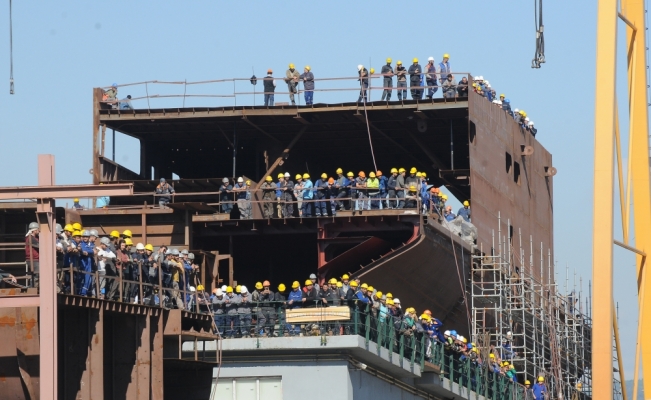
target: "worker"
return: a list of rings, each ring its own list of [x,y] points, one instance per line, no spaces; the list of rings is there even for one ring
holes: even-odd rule
[[[445,209],[444,214],[445,219],[449,222],[454,220],[455,218],[456,220],[456,215],[452,212],[452,208],[451,206],[447,206]]]
[[[353,185],[354,187],[354,174],[350,170],[344,179],[343,174],[340,174],[341,176],[337,181],[336,185],[340,185],[339,190],[337,197],[338,199],[346,198],[352,200],[346,200],[346,203],[340,200],[338,202],[340,210],[349,210],[353,209],[352,190]]]
[[[132,96],[131,95],[127,95],[126,97],[122,99],[117,103],[120,110],[132,110],[134,109],[131,103]]]
[[[341,276],[342,290],[344,292],[344,296],[350,287],[350,278],[348,274],[344,274]]]
[[[304,183],[302,175],[300,173],[295,175],[295,182],[294,187],[293,194],[296,199],[297,203],[297,208],[299,216],[302,216],[302,210],[304,187]]]
[[[273,178],[271,176],[267,176],[264,181],[260,187],[262,189],[263,211],[264,218],[269,219],[273,217],[273,205],[275,197],[275,192],[276,186],[273,182]]]
[[[73,208],[79,210],[83,210],[83,207],[80,203],[80,202],[79,198],[74,198],[73,201]]]
[[[250,219],[251,217],[250,213],[251,209],[250,204],[250,200],[247,200],[247,194],[248,192],[247,187],[242,177],[238,177],[237,182],[233,187],[234,196],[240,213],[240,219]]]
[[[360,211],[369,209],[368,200],[364,200],[368,197],[366,190],[358,190],[356,198],[357,198],[356,205],[355,209]],[[366,188],[367,181],[365,171],[360,171],[357,178],[355,180],[355,188]]]
[[[346,189],[347,179],[344,175],[342,168],[337,168],[336,171],[337,178],[335,180],[334,184],[334,188],[336,192],[335,201],[335,210],[345,210],[344,202],[338,199],[344,198],[348,196]]]
[[[233,187],[230,183],[230,179],[227,177],[222,178],[222,184],[219,188],[219,201],[221,204],[221,208],[223,213],[230,214],[233,208],[233,195],[232,191]]]
[[[295,106],[296,104],[294,96],[298,91],[297,89],[300,75],[295,69],[295,65],[291,62],[287,71],[286,70],[286,75],[285,79],[284,79],[288,86],[289,95],[292,105]]]
[[[534,395],[535,400],[543,400],[545,399],[547,394],[547,390],[546,386],[544,382],[544,377],[540,375],[537,379],[537,381],[533,386],[532,390]]]
[[[537,129],[534,127],[534,123],[533,121],[529,121],[528,124],[528,129],[530,133],[531,133],[533,137],[535,137],[537,133]]]
[[[358,80],[360,83],[360,93],[357,102],[358,103],[362,102],[362,99],[366,104],[367,98],[367,93],[369,84],[369,80],[368,78],[369,74],[367,69],[361,64],[357,66],[358,70],[358,76],[359,76]]]
[[[240,324],[238,313],[238,309],[241,299],[238,295],[234,293],[233,287],[229,286],[226,289],[226,298],[224,303],[225,305],[224,307],[226,315],[225,322],[225,337],[228,339],[233,337],[237,330],[239,330]]]
[[[319,286],[315,283],[316,279],[312,280],[313,279],[307,279],[304,284],[303,292],[303,302],[305,307],[312,308],[317,307],[317,302],[319,301],[318,294],[320,290]]]
[[[525,380],[524,383],[524,400],[534,400],[534,395],[533,390],[531,387],[531,383],[529,380]]]
[[[304,67],[304,73],[299,76],[299,79],[303,81],[304,92],[305,102],[306,105],[313,105],[313,95],[315,86],[314,83],[314,76],[309,65]]]
[[[458,97],[468,97],[468,84],[469,86],[468,80],[466,76],[461,77],[463,78],[459,82],[457,86],[457,91]]]
[[[76,289],[77,294],[81,296],[87,296],[91,294],[93,290],[93,282],[92,275],[94,268],[94,246],[89,242],[90,232],[89,230],[84,230],[81,235],[82,239],[79,250],[79,272]],[[132,280],[131,274],[124,279]]]
[[[336,202],[335,200],[339,190],[335,186],[335,181],[333,177],[328,177],[327,183],[325,191],[326,205],[329,211],[329,216],[336,216]]]
[[[324,201],[326,197],[327,179],[328,177],[326,173],[322,173],[320,179],[316,180],[314,184],[315,197],[317,201],[315,203],[315,213],[316,217],[324,216],[328,216],[328,209],[326,201]]]
[[[317,290],[317,293],[320,289],[320,285],[317,282],[317,278],[316,274],[312,273],[311,273],[308,280],[310,281],[312,286]],[[306,292],[308,288],[304,287],[302,292]]]
[[[172,255],[172,262],[169,263],[171,268],[172,276],[172,298],[175,302],[178,309],[184,309],[184,303],[182,297],[181,290],[182,284],[181,279],[184,269],[182,264],[179,258],[180,254],[179,250],[174,248],[175,249],[171,249]]]
[[[387,57],[386,64],[382,66],[381,73],[383,77],[383,84],[384,90],[381,99],[383,102],[386,98],[386,102],[390,101],[392,92],[393,80],[394,73],[393,68],[391,64],[393,59]]]
[[[270,288],[270,282],[266,279],[262,284],[262,290],[259,297],[260,305],[260,315],[257,332],[262,336],[273,336],[276,321],[275,302],[275,293]]]
[[[292,289],[287,296],[287,307],[290,309],[294,309],[303,307],[303,302],[305,301],[303,298],[303,292],[300,285],[297,280],[292,283]],[[290,336],[295,336],[301,333],[301,325],[288,325],[287,330]]]
[[[442,86],[443,91],[445,99],[446,98],[455,98],[456,94],[456,88],[457,86],[452,74],[448,74],[445,80],[443,81]]]
[[[277,176],[278,180],[275,185],[276,185],[276,200],[277,214],[278,218],[283,218],[284,208],[284,193],[282,189],[285,182],[284,173],[280,172]]]
[[[28,231],[25,237],[25,251],[27,268],[32,276],[32,287],[38,288],[39,284],[39,254],[40,250],[39,243],[40,225],[36,222],[31,222],[28,227]]]
[[[287,171],[284,175],[284,179],[282,187],[283,193],[283,199],[285,204],[284,207],[284,214],[285,218],[294,218],[294,204],[293,193],[294,183],[291,179],[291,176]]]
[[[417,208],[418,204],[418,197],[417,186],[418,185],[412,184],[408,186],[408,191],[405,197],[405,203],[404,208],[414,209]]]
[[[246,286],[242,285],[240,288],[241,295],[240,296],[240,302],[237,309],[239,319],[240,323],[240,333],[242,337],[247,338],[251,336],[252,313],[252,309],[251,296]]]
[[[399,101],[407,100],[407,69],[403,66],[401,61],[397,61],[396,65],[397,85],[397,95]]]
[[[285,336],[289,336],[290,329],[291,329],[290,325],[286,324],[286,315],[285,311],[287,307],[287,303],[286,286],[282,283],[278,285],[278,290],[275,294],[274,299],[274,303],[278,312],[277,316],[280,328],[279,334],[281,333]]]
[[[132,239],[133,237],[132,231],[130,229],[126,229],[120,234],[121,238],[126,239]]]
[[[213,291],[214,296],[212,298],[212,310],[215,324],[218,332],[220,336],[224,336],[225,318],[224,312],[225,310],[225,302],[226,300],[223,292],[221,288],[215,288]]]
[[[466,222],[470,222],[471,220],[471,211],[468,200],[463,201],[463,208],[459,209],[457,215],[463,217],[463,218]]]
[[[395,189],[397,201],[396,206],[397,209],[401,209],[404,208],[404,201],[406,186],[406,179],[405,181],[406,170],[403,168],[398,168],[398,175],[396,179],[396,185]]]
[[[397,202],[398,204],[397,195],[397,189],[398,168],[391,168],[390,173],[391,171],[391,176],[387,180],[386,184],[387,188],[387,208],[392,209],[397,208]]]
[[[423,90],[419,88],[421,87],[421,77],[422,69],[418,62],[418,58],[414,58],[413,62],[408,71],[410,77],[410,81],[411,93],[412,99],[420,100],[422,97]]]
[[[108,102],[111,106],[111,108],[116,109],[117,107],[116,103],[118,91],[118,87],[117,83],[113,83],[110,88],[103,93],[103,95],[102,100]]]
[[[380,209],[380,182],[374,171],[369,172],[369,177],[366,183],[366,187],[369,189],[367,194],[370,199],[370,209]]]
[[[418,173],[417,168],[413,167],[409,170],[409,175],[405,177],[405,185],[408,187],[412,185],[416,185],[416,187],[419,183],[419,179],[416,174]]]
[[[434,94],[438,91],[437,79],[436,68],[434,58],[430,56],[428,59],[428,62],[425,68],[426,72],[426,86],[428,86],[428,91],[427,98],[432,99]]]
[[[274,106],[274,94],[276,86],[276,82],[273,78],[273,70],[268,68],[267,75],[263,80],[264,96],[264,106]]]
[[[443,55],[441,64],[440,62],[438,68],[439,77],[441,85],[443,85],[445,79],[447,79],[447,76],[452,73],[450,64],[449,59],[450,57],[448,53],[444,54]]]
[[[166,208],[167,204],[171,201],[175,193],[174,188],[166,182],[165,178],[160,177],[160,181],[155,190],[155,192],[158,198],[159,206],[162,208]]]
[[[312,192],[313,185],[310,179],[310,175],[306,173],[302,175],[298,174],[296,176],[296,181],[295,188],[299,186],[300,190],[295,190],[296,197],[299,205],[299,212],[302,217],[311,217],[312,213],[313,203],[309,200],[312,200],[313,196],[313,190]]]

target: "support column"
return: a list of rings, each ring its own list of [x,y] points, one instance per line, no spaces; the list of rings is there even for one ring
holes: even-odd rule
[[[150,382],[151,388],[151,400],[164,400],[163,381],[163,313],[162,309],[150,311],[151,325],[150,325],[152,329],[150,337],[151,349],[151,378]]]

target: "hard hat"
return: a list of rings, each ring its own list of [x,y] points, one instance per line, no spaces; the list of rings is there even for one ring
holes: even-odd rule
[[[132,233],[132,231],[127,229],[122,232],[122,236],[124,236],[130,238],[133,236]]]
[[[468,205],[469,207],[469,203],[467,200],[463,202],[463,205],[467,207]]]
[[[136,250],[145,250],[145,246],[141,243],[137,243],[136,246]]]
[[[39,228],[39,224],[36,222],[31,222],[28,227],[28,230],[32,230],[37,229]]]
[[[540,376],[537,378],[538,383],[539,382],[544,382],[544,377]]]
[[[375,69],[373,68],[371,68],[370,71],[371,74],[375,73]]]
[[[272,69],[268,69],[267,72],[268,74],[272,74],[273,72],[273,70]]]
[[[225,292],[227,291],[227,287],[226,285],[222,285],[221,289],[224,293]]]
[[[199,291],[203,291],[205,289],[203,285],[199,284],[198,286],[197,284],[196,290]]]
[[[415,314],[416,312],[415,308],[411,307],[407,308],[406,311],[405,309],[406,313],[411,313]]]
[[[330,184],[334,184],[335,181],[334,178],[330,177],[328,180],[329,185]]]
[[[226,177],[222,179],[222,182],[226,184],[230,183],[229,182],[229,178]]]
[[[431,55],[429,58],[428,56],[428,61],[434,61],[434,59]]]
[[[189,260],[193,260],[195,259],[195,255],[192,253],[188,253],[188,258]]]
[[[444,331],[444,335],[446,336],[450,336],[451,332],[449,330],[445,330],[447,331]]]
[[[358,174],[359,177],[364,178],[366,176],[364,171],[360,171]]]
[[[274,179],[270,176],[267,176],[265,180],[268,182],[272,182],[273,180]]]
[[[348,280],[350,279],[348,274],[343,274],[341,278],[343,280]]]
[[[486,86],[490,86],[490,84],[488,80],[486,80],[484,81]]]
[[[515,108],[514,111],[514,113],[519,113],[519,109]]]
[[[450,335],[456,337],[457,335],[457,331],[455,330],[451,330],[450,333]]]
[[[303,179],[309,179],[310,177],[311,176],[307,173],[306,173],[304,174],[303,175]]]
[[[308,65],[307,66],[306,64],[305,69],[309,71],[311,70],[311,67]]]
[[[229,285],[226,289],[226,293],[233,293],[233,288],[230,286]]]
[[[392,59],[390,57],[386,59],[387,64],[391,64],[392,63]]]
[[[104,237],[100,239],[100,243],[108,246],[109,244],[110,246],[110,239],[106,237]]]
[[[375,294],[376,298],[381,299],[383,295],[384,294],[380,291],[377,291]]]
[[[450,57],[448,53],[445,53],[443,56],[443,58],[448,58],[449,60]]]
[[[350,171],[347,173],[347,177],[354,177],[354,173],[353,175],[352,171]]]
[[[463,337],[461,338],[463,339],[461,339],[464,344],[466,344],[468,342],[467,338]]]
[[[417,168],[416,167],[412,167],[410,170],[410,174],[411,173],[413,174],[417,172]]]
[[[413,63],[418,63],[419,59],[418,61],[418,58],[413,58]]]
[[[189,288],[190,292],[196,292],[196,288],[194,286],[190,286]]]
[[[303,179],[301,175],[302,174],[297,174],[295,177],[295,179],[300,180],[298,179]]]
[[[505,95],[504,94],[500,94],[499,97],[505,97]]]
[[[525,117],[525,122],[529,122],[529,118],[527,117]]]
[[[398,60],[396,64],[398,65],[402,65],[402,63],[399,59],[399,62]]]
[[[73,228],[71,224],[66,224],[64,228],[64,231],[73,232]],[[114,232],[116,232],[115,230]]]
[[[479,76],[478,80],[483,81],[484,80],[483,76]]]
[[[395,298],[393,299],[394,303],[394,304],[398,305],[401,304],[400,300],[399,298]]]
[[[283,178],[284,176],[284,174],[282,173],[280,173],[276,176],[279,178]]]
[[[257,282],[255,283],[255,287],[258,291],[259,290],[263,289],[263,286],[261,282]]]
[[[358,283],[355,281],[351,281],[350,283],[350,287],[358,287]]]
[[[327,174],[326,173],[322,173],[321,176],[322,179],[326,179],[327,178]]]
[[[79,199],[77,198],[75,198],[73,199],[74,203],[78,203],[79,201]]]
[[[432,316],[432,314],[430,310],[427,310],[423,311],[423,313],[428,315],[431,316]]]
[[[243,178],[242,177],[238,177],[237,182],[239,183],[243,183]]]
[[[241,287],[242,287],[241,285],[237,285],[235,289],[235,290],[237,293],[241,293]]]
[[[336,278],[331,278],[328,283],[331,284],[336,284],[337,282]]]
[[[525,114],[524,113],[524,110],[520,110],[518,113],[521,115]]]
[[[145,249],[153,252],[154,250],[154,248],[152,244],[146,244],[145,247]]]
[[[433,187],[430,189],[430,193],[437,193],[437,188]]]
[[[393,296],[392,293],[388,292],[387,294],[386,292],[386,297],[389,298],[391,298],[392,300]]]
[[[407,171],[403,168],[399,168],[398,172],[401,173],[405,172]]]
[[[318,279],[317,278],[317,277],[313,272],[311,275],[310,273],[309,279],[314,280]]]
[[[81,224],[79,223],[73,223],[72,226],[74,230],[81,230],[82,228]]]
[[[441,196],[443,200],[447,200],[448,198],[449,197],[445,194],[441,194],[443,195]]]
[[[289,64],[289,69],[294,69],[295,67],[296,66],[292,63]]]
[[[421,319],[425,321],[429,321],[430,317],[427,314],[423,313],[420,317]]]
[[[502,366],[509,366],[509,362],[508,361],[504,361],[502,364]]]
[[[503,99],[503,103],[508,103],[506,104],[510,103],[510,100],[509,99],[505,99],[504,101]]]
[[[528,125],[531,126],[535,125],[534,124],[534,122],[533,121],[529,121]]]
[[[363,65],[361,64],[357,66],[359,72],[360,71],[363,69]]]
[[[377,177],[376,176],[375,172],[371,171],[369,174],[369,177],[373,178]]]
[[[382,176],[382,171],[378,170],[376,173],[376,174],[378,177]]]
[[[389,298],[387,298],[386,303],[388,305],[394,305],[394,303],[393,299]]]
[[[284,177],[287,178],[291,177],[290,173],[289,172],[285,172]]]
[[[125,244],[128,246],[133,246],[133,242],[131,238],[126,238],[125,240]],[[177,250],[177,254],[178,256],[178,252]]]
[[[292,285],[292,288],[299,288],[300,285],[298,281],[294,281]]]
[[[267,287],[270,286],[270,282],[268,280],[264,280],[266,281],[263,281],[262,285],[263,287]]]
[[[366,283],[365,284],[364,282],[361,286],[361,288],[366,288],[367,290],[368,286]]]
[[[174,248],[172,249],[171,250],[171,254],[175,256],[179,256],[180,253],[178,249]]]
[[[223,290],[222,292],[221,288],[215,288],[213,291],[213,293],[217,296],[223,296]]]
[[[240,291],[242,294],[246,294],[249,293],[247,287],[243,285],[241,286],[240,287]]]
[[[314,285],[313,284],[313,282],[309,279],[308,279],[305,281],[305,285],[308,286]]]
[[[93,236],[98,237],[99,235],[97,230],[93,229],[91,229],[90,232],[90,236]]]
[[[186,255],[188,254],[188,250],[186,249],[184,249],[180,251],[181,254]]]
[[[491,353],[489,354],[489,358],[494,359],[495,358],[495,354]]]
[[[338,169],[335,171],[337,174],[343,174],[344,172],[344,170],[340,168],[336,168]]]
[[[374,291],[374,287],[370,285],[367,287],[367,289],[369,292],[373,292]]]
[[[286,286],[282,283],[280,285],[279,283],[278,290],[280,292],[284,292],[286,290]]]
[[[82,237],[89,237],[90,235],[90,231],[88,230],[83,230],[82,233]],[[33,223],[31,224],[29,225],[31,226],[33,224],[35,224]]]
[[[391,168],[390,172],[393,173],[398,173],[398,170],[395,168]]]
[[[428,176],[427,175],[426,172],[421,172],[421,176],[424,178]]]
[[[415,192],[416,190],[416,186],[414,185],[410,185],[409,188],[410,191]]]
[[[343,286],[342,282],[336,282],[336,286],[339,288],[342,288]]]
[[[422,173],[420,172],[416,172],[416,176],[418,177],[422,177]]]
[[[527,385],[531,385],[530,381],[529,380],[525,380],[524,384]]]

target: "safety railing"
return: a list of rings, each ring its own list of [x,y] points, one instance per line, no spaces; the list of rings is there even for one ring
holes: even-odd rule
[[[116,98],[101,101],[109,108],[113,107],[126,110],[130,107],[138,109],[210,107],[265,105],[265,94],[273,94],[275,102],[281,102],[285,105],[291,104],[292,98],[298,106],[305,105],[305,94],[317,95],[317,103],[367,102],[379,100],[386,89],[392,91],[391,100],[401,100],[416,99],[429,102],[428,95],[445,98],[453,101],[458,98],[467,98],[468,89],[472,82],[472,75],[467,72],[455,72],[453,76],[454,85],[444,88],[445,80],[441,80],[436,73],[436,82],[428,81],[423,73],[415,74],[420,78],[412,83],[410,76],[406,76],[406,81],[398,81],[394,75],[391,87],[385,86],[383,74],[371,74],[362,85],[359,76],[314,78],[314,89],[305,89],[304,81],[300,79],[289,84],[285,81],[285,77],[232,78],[191,82],[185,81],[162,81],[154,80],[118,85]],[[276,84],[274,92],[264,92],[264,79],[272,79]],[[346,99],[340,94],[348,93]],[[462,77],[466,78],[467,82],[462,82]],[[112,87],[103,87],[106,91]]]

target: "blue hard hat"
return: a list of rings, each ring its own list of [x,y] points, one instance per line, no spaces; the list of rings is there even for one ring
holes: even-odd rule
[[[457,332],[456,330],[452,330],[451,332],[450,330],[450,335],[453,336],[457,336]]]
[[[502,102],[506,103],[510,103],[510,100],[508,99],[506,99]]]
[[[118,85],[117,83],[114,83],[110,86],[115,87],[119,86]]]
[[[471,343],[468,343],[467,346],[468,349],[472,349],[473,347]]]

